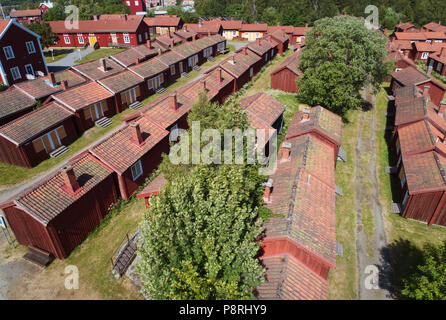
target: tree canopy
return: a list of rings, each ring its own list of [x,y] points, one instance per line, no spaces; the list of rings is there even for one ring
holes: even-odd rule
[[[50,45],[56,43],[58,39],[59,39],[57,34],[52,31],[50,25],[46,22],[36,22],[28,24],[24,24],[24,26],[41,36],[40,42],[42,47],[42,48],[46,48]]]
[[[159,195],[150,199],[150,208],[144,214],[140,226],[143,243],[139,246],[137,270],[141,277],[143,290],[153,299],[252,299],[252,292],[262,280],[263,269],[257,258],[259,247],[258,237],[262,230],[262,220],[259,215],[263,207],[262,192],[262,178],[256,165],[214,164],[186,165],[178,166],[169,162],[166,156],[160,168],[168,182]],[[202,94],[188,117],[189,122],[199,120],[201,129],[214,129],[219,132],[236,127],[244,130],[248,125],[247,116],[239,105],[219,106],[208,102],[206,96]]]
[[[364,87],[371,86],[377,91],[384,76],[388,74],[390,69],[383,59],[387,56],[385,45],[386,39],[380,32],[367,29],[362,21],[352,17],[343,15],[332,18],[326,18],[316,21],[312,30],[306,34],[306,48],[302,51],[300,69],[304,74],[298,81],[299,90],[298,94],[301,101],[310,105],[321,105],[341,114],[349,109],[358,107],[362,101],[360,92]]]

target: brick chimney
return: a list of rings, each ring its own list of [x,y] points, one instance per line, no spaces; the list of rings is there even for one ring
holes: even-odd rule
[[[245,56],[248,55],[247,51],[247,47],[244,47],[242,51]]]
[[[61,81],[62,90],[64,91],[68,89],[68,81],[66,80],[62,80],[64,81]]]
[[[135,61],[135,65],[138,65],[140,61],[139,62],[139,58],[136,58]]]
[[[205,79],[201,79],[200,82],[204,91],[206,92],[207,91],[206,84],[206,80]]]
[[[128,20],[128,16],[126,13],[124,16],[124,21],[127,21]]]
[[[424,85],[422,94],[425,98],[426,97],[430,94],[428,93],[429,91],[430,86],[428,85]]]
[[[63,188],[68,192],[73,194],[77,191],[78,191],[80,187],[75,176],[74,171],[71,165],[67,165],[61,169],[61,174],[64,184],[62,187]]]
[[[162,54],[162,51],[159,47],[158,52],[158,56]]]
[[[282,155],[281,160],[284,161],[289,159],[291,147],[291,143],[287,142],[283,142],[282,145]]]
[[[93,15],[93,19],[94,21],[98,21],[98,15]]]
[[[49,72],[48,75],[48,79],[51,85],[56,85],[56,81],[55,76],[53,72]]]
[[[211,36],[211,32],[209,30],[208,32],[208,36]]]
[[[174,92],[168,96],[169,100],[170,100],[169,102],[171,110],[178,110],[179,106],[178,105],[177,96],[176,92]]]
[[[266,202],[271,202],[271,195],[273,184],[273,180],[270,178],[264,183],[263,184],[265,187],[263,195],[263,200]]]
[[[432,66],[428,66],[428,68],[427,73],[426,73],[428,77],[430,77],[432,72],[433,67]]]
[[[172,37],[171,42],[170,44],[172,48],[175,46],[175,42],[173,38]]]
[[[192,40],[195,41],[196,39],[196,35],[195,34],[192,36]]]
[[[218,76],[218,81],[221,83],[223,80],[222,75],[222,71],[221,67],[219,67],[217,68]]]
[[[133,121],[134,122],[131,122],[129,126],[132,133],[132,135],[131,140],[138,145],[141,145],[143,142],[143,140],[139,124],[137,122]]]
[[[101,58],[100,60],[99,58],[99,69],[104,72],[108,71],[107,70],[107,67],[105,58]]]
[[[304,122],[309,120],[309,118],[310,110],[306,108],[302,111],[301,118],[301,122]]]
[[[260,38],[257,38],[256,41],[257,45],[260,46],[261,46]]]
[[[446,47],[442,47],[444,48],[441,48],[440,55],[438,56],[442,57],[446,57]]]
[[[147,41],[147,48],[152,49],[152,45],[150,37]]]

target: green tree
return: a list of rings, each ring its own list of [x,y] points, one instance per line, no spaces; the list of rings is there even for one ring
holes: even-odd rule
[[[394,10],[390,7],[386,9],[384,16],[381,23],[383,27],[388,29],[390,30],[394,29],[395,25],[399,22],[400,18],[400,15]]]
[[[59,39],[57,34],[52,31],[50,25],[46,22],[36,22],[29,24],[25,24],[24,26],[41,36],[40,42],[43,49],[44,48],[49,47],[49,45],[56,43],[58,39]]]
[[[410,276],[409,279],[403,280],[404,286],[402,293],[405,296],[412,299],[423,300],[446,300],[446,241],[441,245],[427,245],[424,249],[423,263],[417,266],[417,272]]]
[[[387,65],[383,60],[387,55],[385,44],[387,39],[380,32],[370,30],[365,27],[364,22],[349,16],[342,15],[332,18],[326,18],[316,21],[311,31],[306,36],[306,47],[302,52],[300,68],[305,74],[298,80],[300,100],[310,105],[321,105],[341,114],[348,109],[359,107],[362,101],[359,91],[370,85],[374,90],[378,90],[380,84],[389,71]]]
[[[136,271],[140,274],[143,289],[152,299],[245,299],[252,298],[252,292],[262,279],[263,269],[256,258],[260,247],[257,239],[262,229],[259,211],[263,203],[261,196],[263,189],[256,165],[207,164],[175,166],[165,157],[161,169],[168,182],[159,195],[150,199],[150,208],[144,214],[140,225],[142,242],[138,249],[139,260]],[[201,129],[213,128],[221,132],[236,126],[241,129],[246,128],[248,124],[247,116],[239,105],[218,106],[209,103],[203,94],[194,106],[187,121],[200,120]]]
[[[63,20],[67,17],[66,16],[63,5],[62,5],[58,3],[54,4],[53,8],[48,9],[43,15],[43,20],[48,21],[54,21]]]
[[[276,25],[276,24],[279,20],[279,18],[277,10],[273,7],[269,7],[265,9],[262,14],[262,21],[267,24],[271,26],[272,25]]]

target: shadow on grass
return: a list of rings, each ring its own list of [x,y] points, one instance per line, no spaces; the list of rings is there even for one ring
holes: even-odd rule
[[[404,279],[408,279],[417,272],[417,266],[423,263],[423,251],[415,245],[409,240],[399,238],[391,243],[385,248],[382,250],[386,254],[390,251],[390,266],[392,270],[392,285],[388,288],[391,293],[393,298],[398,299],[408,299],[407,297],[403,296],[401,292],[404,287]]]

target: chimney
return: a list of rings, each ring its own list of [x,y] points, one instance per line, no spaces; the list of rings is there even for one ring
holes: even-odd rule
[[[429,78],[431,75],[431,71],[432,73],[433,66],[428,66],[428,68],[427,73],[426,73]]]
[[[62,80],[64,81],[61,81],[62,90],[64,91],[68,89],[68,81],[66,80]]]
[[[208,36],[211,36],[211,32],[209,30],[208,32]]]
[[[207,91],[206,84],[206,80],[205,79],[201,79],[200,82],[204,91],[206,92]]]
[[[304,122],[309,120],[309,118],[310,110],[306,108],[302,111],[301,118],[301,122]]]
[[[152,49],[152,46],[151,39],[148,39],[147,42],[147,48]]]
[[[271,193],[273,185],[273,180],[270,178],[265,182],[263,184],[265,187],[263,195],[263,200],[266,202],[271,202]]]
[[[438,56],[442,57],[446,57],[446,47],[442,47],[444,48],[441,48],[440,55]]]
[[[271,35],[268,35],[267,38],[270,42],[271,39]]]
[[[104,72],[108,71],[107,70],[107,67],[105,58],[101,58],[99,61],[99,69]]]
[[[124,16],[124,21],[127,21],[128,15],[126,13]]]
[[[98,21],[98,15],[93,15],[93,19],[94,21]]]
[[[192,40],[195,41],[196,39],[196,35],[195,34],[192,36]]]
[[[222,75],[222,71],[221,67],[218,67],[217,69],[218,75],[218,79],[220,83],[223,81]]]
[[[170,39],[171,37],[171,35],[170,28],[168,28],[168,35]]]
[[[256,41],[258,46],[261,46],[260,38],[257,38]]]
[[[308,23],[307,24],[306,22],[305,27],[308,28]]]
[[[178,108],[177,96],[176,92],[173,92],[173,93],[169,95],[170,104],[170,108],[175,111],[179,109]]]
[[[425,98],[426,97],[430,94],[428,93],[429,91],[430,86],[428,85],[424,85],[422,94]]]
[[[131,122],[129,126],[131,129],[132,135],[131,140],[135,143],[139,145],[143,144],[143,140],[139,124],[137,122],[133,121],[134,122]]]
[[[283,142],[282,145],[282,156],[281,160],[288,160],[290,155],[291,145],[291,143],[287,142]]]
[[[245,56],[248,54],[247,51],[247,47],[244,47],[242,51]]]
[[[80,187],[77,181],[75,176],[74,171],[71,165],[67,165],[61,169],[61,175],[64,183],[63,188],[64,188],[70,193],[75,193]]]
[[[138,65],[140,61],[139,62],[139,58],[136,58],[135,61],[135,65]]]
[[[231,63],[234,64],[235,64],[235,55],[232,55],[230,59]]]
[[[184,25],[184,29],[187,33],[187,30],[188,32],[187,25]]]
[[[56,85],[56,83],[55,76],[53,72],[49,72],[48,75],[48,79],[51,85]]]
[[[175,44],[173,37],[171,40],[171,44],[170,44],[172,48],[176,45]]]
[[[160,47],[158,50],[158,56],[162,54],[162,51]]]

